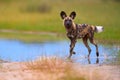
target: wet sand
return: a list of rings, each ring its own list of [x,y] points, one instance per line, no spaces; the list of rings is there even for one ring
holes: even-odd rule
[[[64,80],[61,78],[65,76],[64,72],[57,72],[57,74],[55,73],[50,73],[34,70],[28,69],[25,64],[26,63],[14,62],[9,62],[5,63],[1,63],[0,72],[0,80]],[[77,63],[72,63],[73,67],[72,65],[72,70],[73,70],[75,75],[80,76],[85,78],[85,80],[119,80],[120,78],[120,66],[111,65],[107,65],[93,64],[82,65]]]

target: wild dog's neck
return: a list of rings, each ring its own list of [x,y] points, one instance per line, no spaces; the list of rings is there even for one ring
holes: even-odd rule
[[[74,22],[72,23],[73,27],[73,30],[76,30],[76,26]]]

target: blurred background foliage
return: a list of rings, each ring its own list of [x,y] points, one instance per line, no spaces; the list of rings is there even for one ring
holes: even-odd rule
[[[96,38],[100,40],[103,40],[120,42],[120,20],[120,0],[0,0],[0,30],[3,29],[13,30],[26,31],[32,31],[53,32],[61,34],[65,34],[65,30],[62,24],[62,21],[59,14],[63,9],[68,15],[71,11],[75,11],[77,12],[77,16],[75,20],[76,23],[85,23],[95,25],[103,25],[105,29],[103,33],[96,35]],[[3,35],[2,33],[1,35]]]

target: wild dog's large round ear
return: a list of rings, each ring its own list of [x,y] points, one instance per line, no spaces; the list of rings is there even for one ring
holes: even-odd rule
[[[67,17],[66,13],[63,11],[61,11],[60,15],[63,20],[65,17]]]
[[[69,15],[73,20],[76,16],[76,12],[75,11],[71,12],[71,14]]]

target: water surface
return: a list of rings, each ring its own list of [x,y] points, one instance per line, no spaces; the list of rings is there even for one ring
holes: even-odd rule
[[[69,46],[70,42],[66,40],[62,41],[51,41],[36,43],[38,42],[26,43],[25,42],[18,40],[12,40],[4,39],[0,39],[0,59],[6,60],[9,61],[19,61],[17,62],[26,61],[33,60],[41,56],[55,56],[60,57],[66,59],[68,57],[69,53]],[[74,50],[76,53],[76,54],[72,56],[72,60],[75,62],[80,62],[78,63],[86,64],[91,63],[89,64],[102,63],[107,63],[108,60],[116,57],[116,56],[120,50],[120,47],[115,45],[107,45],[99,44],[99,49],[100,57],[98,58],[96,58],[95,49],[94,45],[90,44],[90,46],[92,50],[90,57],[90,59],[87,59],[86,57],[88,53],[87,49],[82,42],[77,42],[76,46],[75,46]]]

